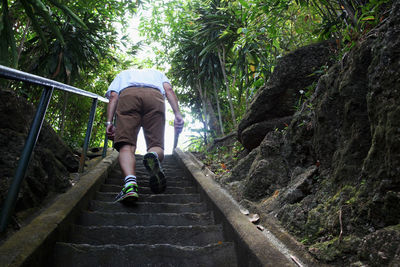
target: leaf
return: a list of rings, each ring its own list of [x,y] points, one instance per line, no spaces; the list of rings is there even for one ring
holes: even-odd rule
[[[251,214],[249,217],[249,221],[255,224],[256,223],[258,222],[260,218],[258,214]]]
[[[245,215],[249,215],[249,211],[247,209],[241,208],[240,207],[240,212]]]
[[[303,267],[304,266],[299,260],[296,256],[292,255],[290,255],[290,258],[298,265],[296,266]]]
[[[247,2],[248,1],[240,0],[239,0],[240,4],[246,8],[249,8],[249,6]]]
[[[372,16],[369,16],[362,18],[362,21],[370,21],[375,20],[375,17],[371,15]]]
[[[26,0],[21,0],[21,2],[26,12],[32,23],[32,25],[35,30],[39,36],[42,41],[42,43],[44,46],[47,51],[48,45],[47,47],[47,42],[42,29],[41,29],[40,25],[37,20],[35,16],[34,17],[33,9]]]
[[[55,0],[48,0],[52,3],[57,7],[60,9],[68,16],[78,24],[82,26],[83,28],[87,30],[88,28],[84,22],[74,13],[66,6],[60,3],[59,3]]]
[[[35,9],[46,22],[52,31],[60,41],[64,46],[65,44],[64,39],[59,29],[53,20],[48,10],[44,4],[39,0],[33,0],[29,2],[31,2]]]

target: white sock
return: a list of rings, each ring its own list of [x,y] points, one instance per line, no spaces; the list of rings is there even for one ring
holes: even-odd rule
[[[137,184],[136,178],[137,177],[133,175],[129,175],[124,178],[125,186],[129,186],[131,184]]]

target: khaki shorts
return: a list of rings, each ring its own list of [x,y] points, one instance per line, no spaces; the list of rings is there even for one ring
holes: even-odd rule
[[[159,90],[153,88],[131,87],[123,90],[119,96],[116,112],[117,116],[115,137],[114,142],[114,147],[119,151],[123,145],[127,144],[136,146],[138,133],[141,127],[143,127],[147,148],[156,147],[160,147],[164,149],[165,112],[165,102],[164,97]]]

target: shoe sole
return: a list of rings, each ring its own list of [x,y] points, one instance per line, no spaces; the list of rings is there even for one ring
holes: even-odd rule
[[[138,199],[139,196],[138,195],[136,192],[131,192],[133,193],[128,193],[123,196],[117,200],[113,201],[116,203],[119,202],[124,204],[128,204],[135,203]]]
[[[153,193],[161,193],[165,191],[166,187],[166,179],[164,173],[160,170],[160,166],[156,156],[151,153],[149,153],[144,156],[143,162],[145,167],[149,173],[150,174],[150,178],[149,182],[150,188]]]

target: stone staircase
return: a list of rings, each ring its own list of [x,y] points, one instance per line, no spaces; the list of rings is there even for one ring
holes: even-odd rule
[[[88,210],[82,212],[81,216],[72,226],[67,240],[56,243],[51,266],[238,266],[234,244],[224,241],[222,226],[214,224],[214,214],[208,210],[192,181],[185,177],[184,172],[177,164],[173,156],[168,155],[162,164],[168,180],[166,191],[162,194],[152,194],[148,186],[149,177],[142,163],[142,156],[137,156],[137,173],[140,199],[135,205],[127,206],[113,202],[115,196],[121,190],[122,182],[122,175],[118,166],[114,168],[97,194],[95,199],[91,200]]]

